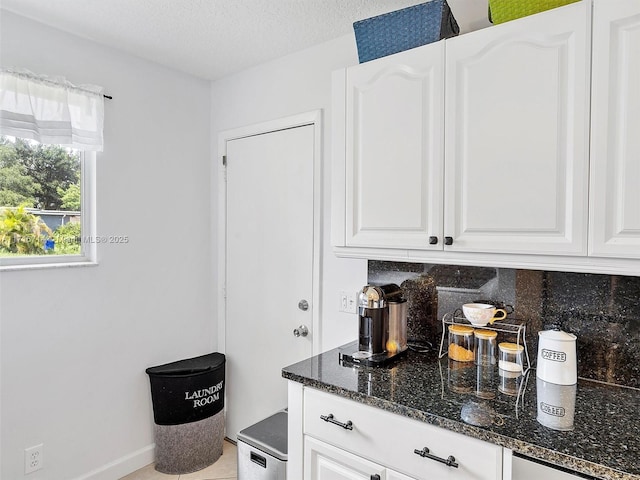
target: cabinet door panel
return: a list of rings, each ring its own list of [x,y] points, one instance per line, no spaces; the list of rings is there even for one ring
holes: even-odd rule
[[[446,50],[445,219],[444,234],[455,239],[450,250],[516,253],[586,254],[588,161],[589,9],[588,1],[561,8],[448,40]]]
[[[594,3],[594,29],[592,111],[590,254],[595,255],[640,258],[640,87],[640,3],[636,0],[605,0]]]
[[[364,246],[402,248],[442,248],[441,244],[429,245],[429,236],[440,236],[442,228],[442,182],[443,106],[444,42],[440,42],[347,69],[346,109],[346,245],[351,246]]]
[[[412,478],[394,471],[392,470],[387,470],[387,475],[386,480],[417,480]]]
[[[372,476],[379,475],[380,480],[385,480],[385,469],[381,466],[307,436],[305,436],[305,471],[304,480],[371,480]]]

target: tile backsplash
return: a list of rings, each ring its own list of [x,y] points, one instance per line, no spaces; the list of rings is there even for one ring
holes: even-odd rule
[[[479,300],[491,300],[513,306],[515,311],[512,315],[527,322],[527,342],[532,362],[535,366],[538,331],[556,327],[576,335],[578,354],[578,376],[640,389],[640,277],[461,266],[368,261],[368,283],[375,284],[395,283],[402,286],[408,301],[408,337],[415,344],[428,344],[437,349],[441,339],[443,314],[460,309],[462,304]]]

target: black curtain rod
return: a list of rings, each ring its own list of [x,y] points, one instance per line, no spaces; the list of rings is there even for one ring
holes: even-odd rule
[[[104,98],[112,100],[111,99],[114,97],[107,95],[103,95]]]

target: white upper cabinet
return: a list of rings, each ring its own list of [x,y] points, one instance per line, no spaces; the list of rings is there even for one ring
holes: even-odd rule
[[[446,45],[445,204],[444,235],[452,238],[451,251],[585,255],[587,251],[590,44],[590,2],[581,2],[447,40]]]
[[[640,31],[640,0],[584,0],[334,72],[332,155],[332,243],[339,256],[391,260],[640,275]]]
[[[346,124],[345,128],[346,174],[346,246],[399,248],[430,248],[429,237],[440,235],[442,220],[442,159],[444,99],[442,94],[444,77],[444,41],[411,50],[346,69]]]
[[[640,0],[597,0],[594,5],[591,159],[590,255],[640,258]]]

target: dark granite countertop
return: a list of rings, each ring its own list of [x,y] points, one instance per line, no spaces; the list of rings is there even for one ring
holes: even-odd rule
[[[434,353],[409,352],[389,366],[376,368],[344,366],[339,363],[339,349],[335,349],[282,369],[283,378],[408,417],[435,425],[508,448],[519,454],[601,479],[610,480],[640,479],[640,390],[580,379],[576,388],[574,426],[572,431],[558,431],[541,425],[537,420],[537,381],[534,369],[525,373],[519,395],[513,397],[497,390],[499,380],[497,369],[480,383],[489,383],[486,393],[496,398],[484,399],[475,395],[478,367],[451,361],[447,358],[438,359]],[[472,415],[475,411],[492,415]]]

